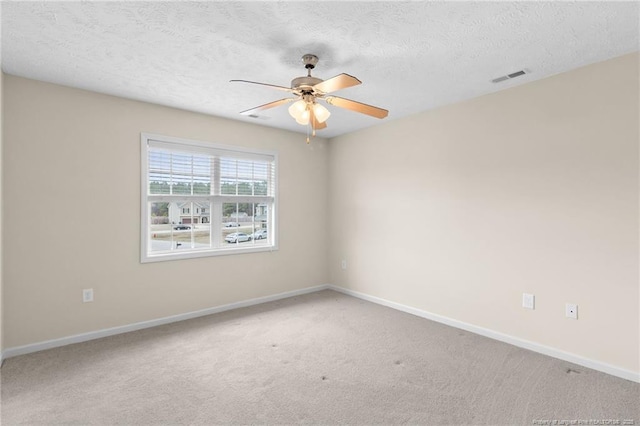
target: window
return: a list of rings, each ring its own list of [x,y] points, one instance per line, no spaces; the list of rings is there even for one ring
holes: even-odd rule
[[[276,193],[277,155],[273,152],[246,149],[156,135],[142,134],[142,199],[141,262],[147,262],[270,250],[276,249]]]

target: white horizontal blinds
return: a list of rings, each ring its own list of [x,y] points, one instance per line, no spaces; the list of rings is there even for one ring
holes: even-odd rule
[[[178,152],[207,155],[211,157],[227,157],[257,161],[270,162],[274,161],[274,155],[270,153],[248,152],[242,150],[234,149],[234,147],[225,148],[215,147],[202,143],[182,143],[149,139],[147,143],[150,149],[163,150],[171,152]]]
[[[249,197],[273,197],[275,193],[274,159],[273,155],[246,153],[238,151],[225,150],[155,141],[149,141],[148,188],[150,195],[214,195]]]
[[[207,195],[211,194],[212,178],[212,167],[213,165],[212,160],[209,156],[195,155],[192,158],[192,193],[195,195]]]
[[[171,194],[172,172],[172,154],[167,152],[149,150],[148,157],[148,194]]]
[[[187,154],[171,153],[172,160],[171,163],[172,167],[171,174],[171,194],[192,195],[192,173],[193,169],[192,162],[192,156]]]
[[[245,197],[273,197],[275,190],[275,180],[273,174],[274,168],[272,162],[258,161],[240,159],[229,157],[221,157],[220,162],[220,195],[227,195]]]
[[[211,190],[211,158],[205,155],[176,152],[169,152],[162,150],[150,149],[148,169],[149,177],[149,194],[184,195],[209,195]]]

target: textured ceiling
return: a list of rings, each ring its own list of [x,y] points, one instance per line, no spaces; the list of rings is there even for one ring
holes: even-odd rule
[[[389,109],[389,120],[522,84],[639,49],[639,2],[221,2],[2,2],[2,69],[6,73],[209,114],[302,132],[306,129],[294,122],[284,106],[265,111],[256,119],[238,115],[240,111],[285,97],[283,92],[228,81],[235,78],[288,86],[292,78],[306,74],[299,57],[312,52],[321,58],[313,75],[326,79],[343,72],[358,77],[364,84],[335,93],[340,96]],[[377,119],[329,106],[332,114],[320,136],[331,137],[379,123]],[[531,74],[497,84],[491,83],[493,78],[526,68]]]

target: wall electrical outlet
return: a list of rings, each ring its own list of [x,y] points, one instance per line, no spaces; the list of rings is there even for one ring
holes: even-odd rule
[[[576,304],[566,303],[565,312],[566,317],[569,318],[578,320],[578,305]]]
[[[344,258],[341,262],[341,268],[342,270],[346,270],[347,268],[347,262]]]
[[[533,311],[535,304],[535,297],[533,294],[523,293],[522,302],[522,307],[528,309],[532,309]]]
[[[94,297],[93,290],[94,289],[83,289],[82,294],[83,298],[83,302],[93,302]]]

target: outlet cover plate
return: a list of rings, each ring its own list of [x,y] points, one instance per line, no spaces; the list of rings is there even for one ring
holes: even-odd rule
[[[576,304],[566,303],[565,312],[566,317],[569,318],[578,320],[578,305]]]
[[[533,294],[523,293],[522,300],[522,307],[524,308],[533,310],[535,307],[535,297]]]
[[[83,293],[82,291],[83,297],[83,302],[93,302],[93,297],[94,297],[93,293],[93,289],[83,289]]]

